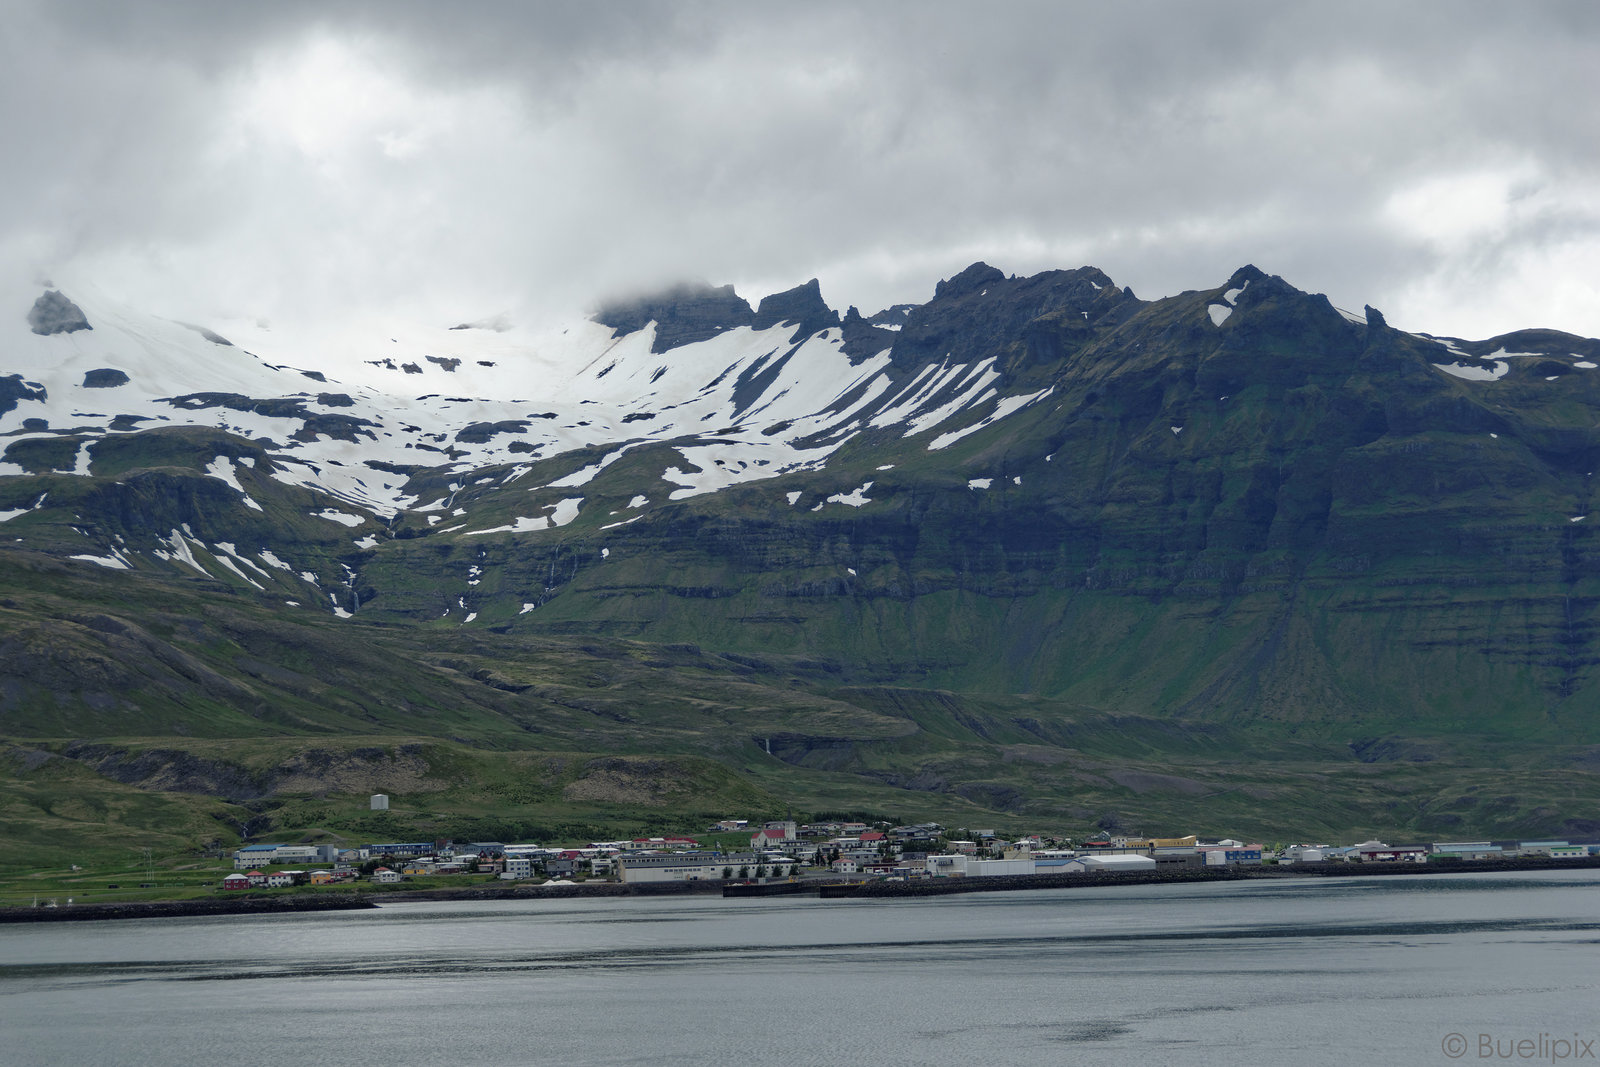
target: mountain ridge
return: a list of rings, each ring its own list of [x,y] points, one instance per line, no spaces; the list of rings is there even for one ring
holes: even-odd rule
[[[614,305],[565,333],[399,328],[326,364],[267,351],[249,324],[214,324],[233,344],[84,297],[80,310],[94,330],[33,337],[19,311],[11,364],[0,369],[0,558],[8,588],[40,590],[0,612],[0,735],[60,742],[106,737],[380,732],[445,737],[448,744],[649,754],[707,743],[693,723],[697,679],[729,671],[754,687],[725,702],[712,757],[763,788],[814,797],[905,795],[1038,819],[1167,818],[1196,794],[1239,818],[1228,781],[1303,817],[1330,774],[1352,798],[1345,825],[1376,826],[1383,810],[1408,827],[1600,829],[1596,777],[1600,586],[1588,528],[1600,441],[1600,341],[1533,329],[1477,341],[1397,331],[1370,306],[1359,316],[1247,264],[1218,286],[1142,301],[1093,266],[1017,278],[979,262],[939,284],[931,301],[866,317],[828,309],[814,280],[751,305],[730,288],[690,287]],[[412,664],[381,688],[412,711],[319,712],[314,692],[360,707],[363,674],[307,670],[298,631],[363,634]],[[200,618],[250,618],[232,630],[190,629],[154,606],[164,588]],[[780,698],[822,711],[775,721],[749,710]],[[429,642],[483,644],[444,667]],[[88,374],[110,369],[129,382],[87,391]],[[140,655],[163,665],[156,674],[117,666]],[[1378,767],[1388,801],[1358,782]],[[1404,801],[1408,782],[1428,782],[1426,800]]]

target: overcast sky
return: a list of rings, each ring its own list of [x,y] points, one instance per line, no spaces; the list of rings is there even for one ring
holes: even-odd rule
[[[1478,338],[1529,325],[1600,334],[1600,3],[1283,2],[723,4],[420,2],[223,4],[174,0],[0,0],[0,108],[7,138],[0,166],[0,259],[11,273],[87,280],[165,315],[307,317],[392,309],[438,321],[589,307],[607,295],[675,277],[734,283],[751,300],[816,276],[834,307],[928,300],[935,282],[978,258],[1013,273],[1094,263],[1145,298],[1217,285],[1245,261],[1356,310],[1370,302],[1403,328]]]

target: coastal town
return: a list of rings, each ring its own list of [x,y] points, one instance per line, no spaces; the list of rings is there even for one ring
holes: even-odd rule
[[[489,880],[561,885],[596,881],[629,884],[675,882],[758,884],[809,881],[850,882],[1148,872],[1317,864],[1449,864],[1521,859],[1586,860],[1600,855],[1600,844],[1562,840],[1454,841],[1394,845],[1374,839],[1347,845],[1301,844],[1273,847],[1228,838],[1097,836],[1078,842],[1038,833],[1008,837],[986,829],[950,829],[935,823],[897,825],[841,821],[799,824],[789,819],[756,824],[729,818],[706,829],[724,843],[748,835],[748,847],[708,847],[696,836],[666,836],[590,842],[572,847],[490,841],[387,842],[350,847],[322,844],[264,843],[245,845],[232,854],[235,870],[220,882],[223,891],[363,883],[382,885],[427,881],[449,875],[472,875]]]

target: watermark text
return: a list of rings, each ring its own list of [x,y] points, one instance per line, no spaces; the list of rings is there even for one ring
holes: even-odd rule
[[[1580,1034],[1554,1034],[1542,1032],[1535,1035],[1511,1035],[1482,1032],[1467,1034],[1452,1032],[1441,1038],[1441,1049],[1445,1056],[1453,1060],[1498,1061],[1558,1064],[1570,1061],[1600,1061],[1596,1046],[1600,1038],[1586,1037]]]

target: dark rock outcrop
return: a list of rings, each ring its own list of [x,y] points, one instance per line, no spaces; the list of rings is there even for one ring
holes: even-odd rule
[[[937,285],[933,300],[910,311],[894,342],[894,365],[907,368],[945,359],[965,363],[995,357],[1004,372],[1013,375],[1027,367],[1059,363],[1088,343],[1097,332],[1120,324],[1144,306],[1094,266],[1067,271],[1051,271],[1025,278],[1008,278],[995,268],[979,262]]]
[[[892,348],[898,336],[897,331],[880,328],[871,321],[863,318],[855,306],[850,306],[843,319],[841,335],[843,339],[842,351],[854,363],[858,363],[880,352]]]
[[[130,378],[125,372],[112,368],[98,368],[86,372],[82,383],[84,388],[113,388],[128,384]]]
[[[642,329],[653,321],[658,325],[651,351],[661,353],[676,347],[707,340],[729,329],[751,325],[755,315],[747,301],[737,295],[731,285],[719,286],[685,284],[639,299],[607,305],[594,315],[594,321],[612,328],[615,336],[622,337]]]
[[[979,260],[949,279],[938,282],[935,288],[935,300],[952,299],[975,292],[980,292],[988,286],[1004,282],[1006,277],[1003,272]]]
[[[454,436],[456,441],[466,443],[486,443],[495,436],[501,434],[517,435],[527,432],[528,422],[516,420],[505,420],[497,422],[474,423],[465,427]]]
[[[315,412],[308,409],[304,399],[298,397],[252,398],[238,394],[207,392],[168,398],[167,402],[176,407],[191,409],[219,407],[277,418],[298,418],[303,420],[301,428],[292,435],[297,440],[313,440],[318,433],[336,439],[355,442],[359,433],[374,436],[368,428],[376,425],[369,420],[348,415]],[[319,394],[333,399],[322,402],[332,406],[342,406],[337,400],[345,394]]]
[[[40,335],[49,335],[92,329],[83,312],[75,303],[57,290],[48,290],[36,300],[26,318],[33,333]]]
[[[894,327],[903,325],[910,313],[920,305],[912,304],[896,304],[882,310],[868,317],[866,321],[873,325]]]
[[[43,401],[47,399],[47,392],[43,387],[34,383],[25,382],[19,373],[0,377],[0,416],[16,409],[19,400],[28,400]]]
[[[839,325],[839,316],[823,301],[818,280],[814,278],[792,289],[764,297],[755,312],[751,325],[756,330],[766,329],[778,324],[793,325],[797,328],[791,336],[791,342]]]

